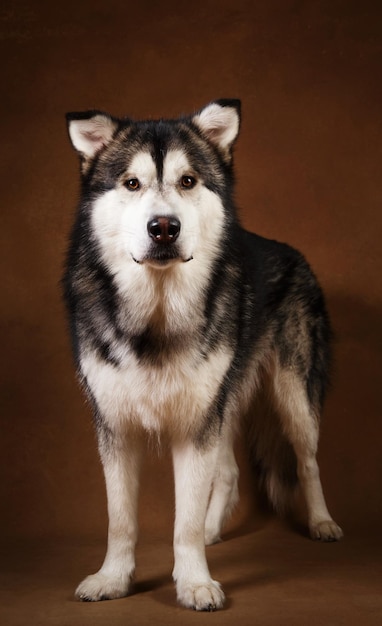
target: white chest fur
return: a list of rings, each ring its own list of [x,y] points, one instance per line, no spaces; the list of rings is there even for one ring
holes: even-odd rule
[[[94,353],[84,355],[81,360],[81,369],[94,396],[103,418],[110,427],[118,429],[130,423],[156,433],[169,430],[181,437],[186,436],[199,428],[202,420],[216,396],[232,358],[232,351],[221,347],[202,360],[196,349],[185,354],[177,355],[164,365],[158,367],[139,362],[135,356],[131,355],[127,363],[120,367],[116,367],[103,361]]]

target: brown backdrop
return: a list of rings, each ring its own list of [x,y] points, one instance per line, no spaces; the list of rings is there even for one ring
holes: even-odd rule
[[[243,456],[242,502],[229,528],[228,541],[210,551],[215,576],[222,578],[230,599],[218,622],[252,623],[252,615],[263,615],[259,623],[350,623],[379,623],[382,605],[376,584],[381,573],[379,530],[382,516],[381,391],[381,198],[381,11],[379,2],[250,0],[156,1],[91,0],[62,2],[5,0],[0,11],[2,205],[0,254],[2,259],[2,368],[0,462],[1,488],[1,532],[7,546],[4,571],[4,619],[11,624],[143,623],[206,619],[177,609],[170,581],[173,504],[171,470],[168,459],[148,461],[141,501],[142,541],[137,595],[125,600],[89,607],[71,602],[72,587],[101,560],[106,529],[105,495],[89,412],[75,382],[59,285],[67,237],[78,193],[78,165],[66,135],[64,116],[66,111],[99,108],[120,116],[155,117],[187,113],[218,97],[241,97],[243,106],[242,134],[236,148],[237,196],[244,225],[260,234],[292,243],[307,255],[326,292],[336,334],[336,369],[333,388],[326,406],[320,452],[321,471],[330,509],[348,536],[340,546],[316,546],[287,526],[262,513],[255,501],[254,522],[251,489]]]

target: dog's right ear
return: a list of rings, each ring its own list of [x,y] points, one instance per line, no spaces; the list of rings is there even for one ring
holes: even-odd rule
[[[81,113],[68,113],[66,117],[68,125],[68,130],[71,141],[74,147],[85,161],[89,161],[95,157],[97,153],[111,141],[118,127],[118,121],[107,114],[97,111],[89,111]]]

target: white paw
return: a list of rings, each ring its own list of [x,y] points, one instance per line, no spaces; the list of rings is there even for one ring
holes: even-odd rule
[[[126,596],[129,592],[131,577],[111,576],[99,572],[88,576],[80,583],[75,592],[75,595],[79,600],[88,602],[106,600],[118,598]]]
[[[177,593],[178,601],[184,606],[188,608],[192,608],[198,611],[214,611],[223,607],[225,598],[224,594],[218,582],[211,580],[209,582],[198,584],[199,583],[177,584]]]
[[[343,530],[331,519],[329,519],[310,524],[310,534],[312,539],[317,540],[324,542],[328,542],[339,541],[343,536]]]

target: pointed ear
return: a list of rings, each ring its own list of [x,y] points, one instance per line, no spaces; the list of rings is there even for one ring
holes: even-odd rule
[[[229,161],[231,158],[231,149],[238,135],[240,126],[240,109],[241,105],[240,100],[218,100],[208,105],[192,118],[193,123],[200,129],[204,136],[212,142],[223,154]]]
[[[69,136],[74,147],[86,160],[92,159],[99,151],[111,141],[118,127],[118,122],[107,114],[96,111],[90,111],[82,113],[68,113],[66,117],[68,125]]]

